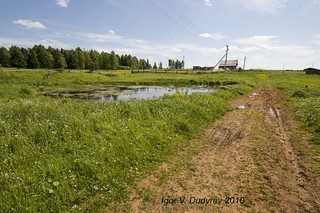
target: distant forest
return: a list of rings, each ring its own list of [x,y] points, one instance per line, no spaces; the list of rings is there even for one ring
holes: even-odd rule
[[[112,51],[111,53],[103,52],[99,52],[95,50],[83,50],[79,47],[75,49],[67,50],[54,48],[50,47],[46,48],[42,45],[35,45],[31,48],[27,48],[12,46],[8,49],[4,47],[0,47],[0,67],[7,67],[26,68],[35,69],[39,68],[64,70],[62,69],[75,69],[98,70],[106,70],[129,69],[137,70],[138,69],[162,69],[162,61],[158,64],[154,63],[152,67],[148,59],[139,59],[135,56],[127,55],[119,55]],[[184,63],[183,61],[168,59],[168,65],[170,69],[180,69],[184,67]]]

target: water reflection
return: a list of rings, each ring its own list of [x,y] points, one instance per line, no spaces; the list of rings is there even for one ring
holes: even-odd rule
[[[204,93],[209,92],[214,90],[212,88],[190,87],[178,87],[180,88],[172,87],[158,87],[152,86],[154,87],[130,87],[131,91],[130,93],[125,92],[125,90],[116,95],[106,96],[96,99],[96,101],[105,102],[123,101],[127,101],[132,99],[143,100],[158,98],[162,97],[165,94],[173,95],[171,94],[179,93],[185,95],[190,95],[194,93]]]
[[[213,88],[201,87],[170,87],[148,86],[107,86],[88,90],[55,90],[45,91],[38,94],[53,97],[75,98],[96,101],[103,102],[126,101],[133,99],[142,100],[158,98],[162,97],[165,94],[171,95],[177,93],[184,95],[189,95],[195,93],[204,93],[209,92],[214,90]]]

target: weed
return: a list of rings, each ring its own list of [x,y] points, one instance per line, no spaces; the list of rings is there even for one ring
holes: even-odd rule
[[[252,204],[251,203],[248,199],[244,199],[244,202],[242,204],[244,207],[251,208]]]
[[[60,72],[43,70],[3,69],[0,75],[0,185],[1,189],[0,204],[0,212],[76,212],[80,211],[89,212],[99,211],[109,204],[119,202],[127,199],[129,190],[136,179],[146,174],[161,162],[165,161],[184,146],[188,146],[187,139],[195,135],[209,122],[222,116],[229,110],[228,102],[233,99],[252,90],[258,79],[255,73],[219,73],[210,75],[142,74],[130,74],[126,71],[114,72],[87,73],[78,71],[66,72]],[[48,89],[77,88],[84,88],[88,85],[120,84],[131,85],[136,84],[171,85],[206,84],[225,84],[225,88],[214,93],[196,94],[189,96],[181,96],[177,94],[172,97],[155,100],[120,102],[107,104],[87,102],[82,100],[60,99],[53,99],[36,95],[36,91]],[[152,199],[153,191],[144,191],[144,199]],[[48,73],[53,73],[47,79],[43,77]]]
[[[147,202],[153,199],[156,194],[157,193],[153,190],[149,188],[144,188],[140,193],[140,195],[143,199],[146,203]]]
[[[222,116],[227,110],[227,101],[238,96],[227,90],[215,93],[201,94],[196,94],[179,98],[142,101],[133,101],[107,104],[65,99],[52,99],[45,97],[39,97],[5,100],[0,100],[0,131],[5,134],[0,135],[1,159],[1,185],[0,208],[2,212],[6,212],[13,208],[17,211],[22,212],[33,210],[54,212],[65,211],[72,211],[73,207],[87,211],[92,211],[92,207],[100,208],[109,203],[126,199],[127,193],[134,180],[152,169],[156,165],[166,159],[186,143],[186,139],[197,132],[201,127],[212,119]]]
[[[269,72],[268,74],[270,78],[274,85],[280,89],[283,94],[287,97],[289,107],[294,116],[300,121],[301,125],[310,135],[310,146],[302,146],[301,142],[298,138],[303,137],[301,133],[297,132],[293,132],[291,137],[294,138],[294,143],[296,148],[308,158],[310,159],[314,159],[314,156],[319,156],[320,152],[320,148],[319,144],[320,138],[319,132],[320,128],[320,88],[319,79],[317,76],[307,75],[301,72],[286,72],[282,73],[274,72]],[[320,163],[313,160],[308,161],[316,171],[320,174]]]
[[[32,95],[33,93],[33,92],[30,88],[26,88],[24,87],[20,89],[19,92],[21,95]]]

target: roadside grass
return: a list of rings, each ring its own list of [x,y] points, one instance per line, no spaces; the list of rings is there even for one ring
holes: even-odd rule
[[[311,164],[314,170],[320,175],[320,75],[307,75],[302,72],[268,72],[269,78],[275,86],[286,96],[288,103],[287,104],[291,111],[293,116],[297,118],[305,132],[300,131],[293,133],[293,140],[299,152],[303,153],[309,164]],[[303,134],[308,134],[309,142],[309,146],[303,146],[298,138],[306,138]]]
[[[115,202],[126,200],[128,192],[133,185],[135,180],[145,175],[157,165],[174,155],[181,147],[188,146],[188,141],[209,122],[224,115],[229,109],[228,101],[252,90],[256,82],[255,73],[250,73],[237,75],[233,73],[220,74],[207,76],[193,75],[184,76],[180,75],[164,75],[116,73],[116,77],[107,76],[76,71],[68,73],[55,73],[44,81],[42,77],[50,71],[36,70],[8,70],[0,72],[0,145],[1,149],[0,162],[0,212],[93,212],[102,211],[103,207]],[[194,83],[203,84],[217,81],[221,85],[227,85],[213,93],[195,94],[190,96],[166,97],[156,100],[119,102],[104,104],[64,98],[60,99],[54,99],[37,95],[38,89],[55,88],[75,88],[90,85],[98,85],[122,83],[133,84],[144,83],[166,84]],[[152,192],[146,192],[146,199],[152,196]]]

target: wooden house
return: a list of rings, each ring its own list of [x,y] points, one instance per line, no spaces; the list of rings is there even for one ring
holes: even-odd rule
[[[305,74],[319,74],[320,76],[320,69],[312,68],[307,68],[303,70],[307,73]]]
[[[217,68],[221,69],[232,70],[236,70],[238,66],[238,60],[229,60],[225,61],[222,61],[219,63],[219,67]]]

